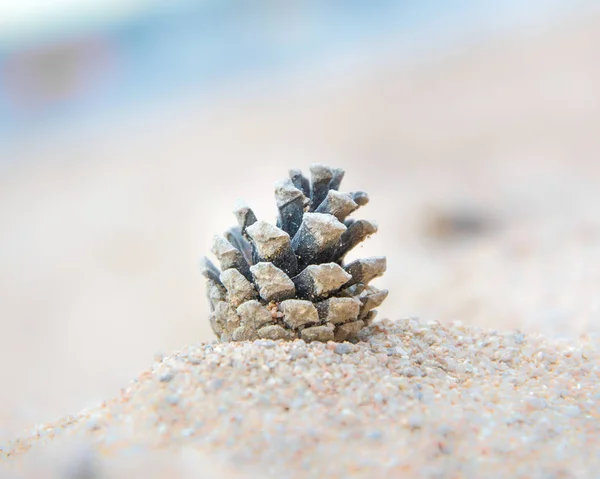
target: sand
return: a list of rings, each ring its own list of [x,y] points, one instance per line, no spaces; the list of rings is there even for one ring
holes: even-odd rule
[[[362,334],[360,343],[321,343],[258,341],[241,343],[198,343],[157,361],[115,399],[57,423],[42,426],[3,449],[13,467],[27,467],[27,450],[44,448],[44,444],[74,440],[87,445],[89,477],[117,477],[127,459],[142,453],[151,458],[155,451],[178,458],[182,450],[213,456],[213,465],[199,459],[194,462],[198,475],[225,464],[241,477],[314,478],[387,477],[513,477],[542,478],[593,477],[600,463],[600,339],[582,336],[578,341],[552,341],[538,335],[491,331],[455,324],[448,326],[408,319],[379,322]],[[181,471],[176,464],[169,471]]]
[[[274,80],[275,88],[231,96],[230,88],[211,105],[193,103],[158,115],[154,125],[115,123],[115,128],[60,138],[33,134],[17,147],[0,152],[13,161],[0,172],[0,364],[0,443],[5,451],[21,451],[14,459],[0,461],[0,477],[121,477],[243,477],[269,470],[275,475],[306,460],[318,471],[330,467],[367,475],[361,461],[388,459],[372,467],[390,468],[389,475],[435,475],[437,467],[475,478],[482,469],[486,477],[520,467],[523,477],[593,477],[597,442],[597,340],[592,336],[600,331],[600,215],[600,172],[598,132],[600,121],[600,16],[589,15],[543,31],[523,31],[510,38],[486,38],[467,49],[446,55],[433,50],[415,62],[391,55],[373,67],[332,78],[302,76],[298,83]],[[307,357],[288,361],[293,346],[225,345],[204,349],[211,337],[198,259],[209,250],[212,235],[232,225],[235,196],[243,196],[264,219],[275,217],[271,186],[290,167],[305,167],[315,160],[346,168],[345,189],[369,191],[372,201],[360,216],[378,221],[380,230],[359,253],[363,256],[386,254],[390,268],[379,284],[391,291],[380,316],[441,321],[432,337],[464,335],[463,345],[445,355],[448,370],[430,367],[408,345],[387,357],[364,344],[342,356],[323,346],[307,346]],[[289,399],[293,387],[277,374],[300,364],[316,386],[343,369],[336,362],[358,363],[352,373],[322,391],[304,390]],[[184,354],[205,360],[195,365],[169,355],[154,368],[191,369],[174,375],[171,382],[156,381],[152,372],[139,376],[158,350],[168,354],[186,344],[197,344]],[[514,346],[515,362],[484,358],[516,327],[524,331],[524,341]],[[280,365],[269,375],[247,374],[241,359],[230,366],[226,354]],[[459,217],[465,205],[485,226],[454,231],[447,219]],[[167,414],[194,419],[160,434],[156,417]],[[502,331],[497,335],[449,326],[454,320]],[[493,341],[483,349],[468,342],[479,335]],[[244,396],[243,381],[267,402]],[[401,320],[395,328],[411,337],[413,326]],[[215,361],[221,363],[201,385],[198,381]],[[139,380],[119,398],[118,392],[134,376]],[[202,403],[186,403],[185,395],[201,395]],[[431,375],[407,377],[408,367]],[[466,353],[473,370],[459,368]],[[232,400],[243,413],[241,421],[232,410]],[[506,386],[512,376],[526,380]],[[398,347],[393,332],[388,348]],[[222,164],[233,174],[222,177]]]

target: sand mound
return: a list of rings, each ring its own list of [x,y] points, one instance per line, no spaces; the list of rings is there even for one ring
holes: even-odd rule
[[[597,338],[582,337],[578,341],[554,340],[512,332],[503,334],[456,325],[424,324],[412,319],[377,323],[355,344],[256,341],[243,343],[193,345],[162,359],[141,375],[119,398],[60,422],[44,427],[4,448],[16,463],[23,463],[33,451],[44,448],[38,443],[82,439],[90,445],[88,453],[100,460],[105,471],[134,450],[173,452],[192,450],[208,454],[248,474],[260,472],[269,477],[589,477],[600,464],[600,345]]]

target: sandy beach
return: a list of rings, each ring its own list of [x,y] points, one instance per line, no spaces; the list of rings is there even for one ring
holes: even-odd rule
[[[72,455],[71,462],[86,460],[90,475],[73,477],[113,477],[137,456],[160,449],[176,458],[181,448],[192,448],[231,465],[247,477],[432,477],[592,477],[600,464],[597,445],[600,439],[600,342],[584,337],[577,341],[548,341],[545,337],[514,332],[497,333],[460,325],[445,326],[413,320],[383,321],[363,333],[358,344],[336,343],[275,342],[270,340],[236,343],[207,343],[190,346],[155,363],[115,399],[54,424],[41,427],[11,445],[6,452],[17,464],[31,448],[40,448],[42,444],[69,440],[90,445],[85,458]],[[195,472],[200,476],[212,467],[197,459]],[[181,474],[180,465],[171,463],[170,474]]]
[[[308,76],[300,84],[220,98],[200,112],[194,104],[174,107],[163,117],[116,132],[89,132],[77,139],[45,138],[1,153],[15,158],[0,174],[0,325],[2,400],[0,408],[0,477],[213,477],[593,477],[599,465],[600,277],[600,182],[600,34],[600,18],[592,15],[539,31],[496,38],[426,61],[399,59],[353,74],[343,82]],[[370,192],[371,202],[359,215],[379,222],[379,232],[357,253],[388,256],[388,271],[376,284],[391,290],[375,326],[357,344],[251,343],[219,344],[212,340],[198,259],[210,250],[211,237],[236,221],[231,213],[236,197],[244,197],[264,219],[275,217],[271,185],[291,167],[305,168],[316,160],[346,169],[345,188]]]

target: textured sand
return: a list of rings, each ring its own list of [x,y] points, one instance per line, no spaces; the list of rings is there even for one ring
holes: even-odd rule
[[[525,477],[529,478],[592,477],[600,466],[600,343],[597,338],[582,337],[577,341],[550,341],[541,336],[486,331],[459,325],[446,326],[409,319],[395,322],[383,321],[364,333],[358,344],[256,341],[252,343],[206,343],[190,346],[156,363],[116,399],[55,424],[40,426],[33,434],[10,445],[6,451],[17,466],[30,448],[43,448],[43,443],[65,441],[75,436],[88,447],[88,467],[99,477],[115,477],[130,451],[157,451],[177,457],[183,450],[206,454],[244,473],[244,477],[362,477],[366,478],[405,477]],[[207,462],[195,461],[196,473],[214,470]]]

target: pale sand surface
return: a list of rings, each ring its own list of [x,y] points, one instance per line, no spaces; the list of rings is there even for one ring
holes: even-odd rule
[[[392,291],[380,314],[390,318],[414,316],[447,324],[451,319],[506,331],[542,332],[551,344],[555,335],[571,337],[600,330],[600,218],[597,207],[600,203],[600,62],[600,19],[592,16],[545,32],[486,41],[464,52],[420,62],[399,61],[344,77],[343,82],[304,79],[296,85],[219,100],[199,115],[194,105],[173,112],[153,130],[146,126],[119,132],[102,131],[74,141],[41,139],[6,153],[17,160],[0,174],[0,325],[1,392],[0,441],[110,397],[151,362],[154,353],[172,351],[210,338],[202,281],[196,260],[209,249],[210,237],[235,221],[230,212],[236,196],[244,196],[263,218],[273,218],[272,184],[290,168],[320,161],[347,168],[346,189],[369,191],[372,201],[359,216],[379,221],[380,231],[359,253],[363,255],[386,254],[390,270],[379,283]],[[464,205],[474,208],[496,225],[488,231],[463,238],[429,236],[426,227],[429,217]],[[525,458],[537,449],[534,441],[520,448]],[[583,412],[575,424],[583,430],[589,426]],[[182,467],[204,461],[192,454]],[[598,359],[582,361],[596,368]],[[565,454],[578,454],[565,444]],[[418,440],[411,434],[401,440]],[[583,399],[577,406],[586,411]]]
[[[171,471],[181,470],[177,459],[183,450],[197,450],[211,455],[217,467],[226,461],[248,477],[366,477],[498,477],[556,478],[593,477],[600,464],[600,340],[584,337],[577,341],[548,341],[544,336],[491,332],[459,325],[447,326],[414,320],[382,321],[360,334],[363,341],[353,344],[257,341],[241,343],[204,343],[190,346],[155,363],[115,399],[54,424],[46,425],[6,447],[13,467],[28,467],[26,451],[75,437],[79,443],[87,444],[87,468],[92,477],[116,477],[125,459],[160,451],[172,453]],[[199,457],[195,462],[197,477],[215,470]],[[82,459],[73,453],[72,462]]]

